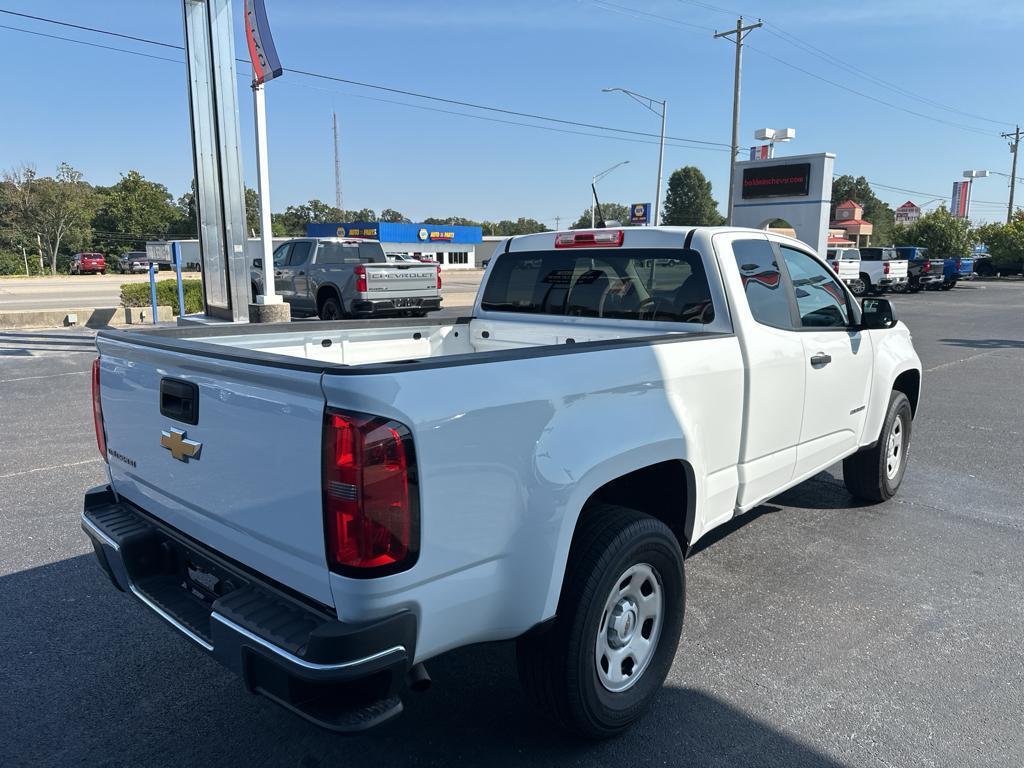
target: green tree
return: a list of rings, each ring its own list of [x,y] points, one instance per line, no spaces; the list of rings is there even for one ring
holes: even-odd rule
[[[4,217],[10,217],[13,223],[12,234],[20,240],[19,246],[34,242],[41,256],[46,256],[52,275],[58,271],[58,257],[63,251],[81,247],[88,243],[91,235],[89,224],[96,210],[97,196],[93,187],[83,180],[82,174],[67,163],[60,163],[54,177],[39,177],[30,165],[6,174],[3,181]]]
[[[261,231],[260,226],[260,203],[258,193],[253,188],[245,187],[246,228],[248,237],[258,237]]]
[[[1024,211],[1017,211],[1009,224],[994,223],[981,226],[974,233],[975,240],[988,246],[991,256],[992,266],[1003,272],[1016,273],[1024,269]]]
[[[356,211],[343,211],[315,198],[304,204],[288,206],[283,213],[272,214],[272,227],[274,236],[303,236],[306,232],[306,225],[312,223],[334,223],[364,221],[377,221],[377,215],[372,209],[364,209]]]
[[[121,178],[119,182],[103,192],[101,205],[92,222],[96,235],[95,241],[106,253],[118,254],[131,250],[143,250],[147,240],[164,239],[171,233],[172,227],[181,220],[181,210],[175,205],[172,195],[163,184],[146,180],[139,171],[131,170]]]
[[[482,223],[471,219],[455,216],[443,217],[445,218],[435,217],[428,217],[422,220],[426,224],[460,226],[484,226],[484,224],[490,226],[494,223],[488,222]]]
[[[704,225],[718,226],[725,222],[724,217],[719,213],[717,204],[712,195],[712,184],[696,166],[686,166],[673,172],[670,176],[661,219],[661,224],[681,226]]]
[[[405,223],[410,223],[411,220],[398,211],[389,208],[382,211],[380,217],[380,221],[384,222]]]
[[[490,230],[489,234],[496,235],[517,235],[530,234],[547,230],[544,224],[534,219],[526,217],[520,217],[516,220],[503,220],[496,222],[485,222],[486,229],[484,231]]]
[[[965,257],[970,255],[975,238],[969,221],[953,217],[943,205],[936,210],[925,214],[908,226],[899,228],[895,232],[897,241],[903,244],[927,247],[931,256],[935,258],[946,258]]]
[[[847,200],[852,200],[862,206],[864,219],[872,223],[873,227],[872,242],[880,244],[890,244],[894,242],[895,228],[894,212],[891,207],[876,196],[867,180],[863,176],[855,178],[850,175],[843,175],[833,179],[830,220],[836,220],[836,206]]]
[[[610,202],[601,202],[599,206],[600,213],[603,215],[605,222],[617,221],[619,225],[625,227],[630,226],[629,206],[623,204]],[[587,229],[591,228],[591,207],[587,207],[577,220],[571,225],[570,229]]]

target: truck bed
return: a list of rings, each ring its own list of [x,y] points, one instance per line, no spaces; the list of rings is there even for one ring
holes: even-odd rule
[[[390,371],[398,364],[420,364],[444,357],[449,364],[483,362],[478,356],[505,357],[502,352],[579,344],[586,344],[580,351],[602,343],[613,344],[629,340],[673,339],[683,335],[719,335],[700,333],[681,333],[676,325],[670,330],[659,323],[647,323],[644,328],[628,328],[583,322],[566,322],[568,318],[560,317],[549,322],[533,318],[529,321],[468,318],[446,319],[380,320],[254,325],[242,327],[185,327],[139,331],[102,331],[102,337],[193,354],[223,358],[239,362],[264,362],[290,367],[322,369],[337,366],[367,366],[385,363]]]

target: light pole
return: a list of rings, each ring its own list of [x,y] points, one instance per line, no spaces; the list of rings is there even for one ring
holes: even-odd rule
[[[618,163],[592,177],[592,183],[591,228],[595,228],[596,224],[595,217],[595,213],[597,204],[596,191],[596,183],[604,177],[619,167],[629,163],[629,159]]]
[[[654,204],[654,225],[658,226],[660,222],[660,193],[662,185],[663,164],[667,107],[667,100],[659,100],[648,97],[627,89],[615,87],[616,88],[603,88],[601,92],[620,92],[632,98],[654,114],[660,116],[661,120],[657,182]],[[655,105],[660,105],[662,111],[655,110]]]

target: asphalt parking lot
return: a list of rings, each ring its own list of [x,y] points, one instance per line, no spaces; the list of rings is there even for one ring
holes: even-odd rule
[[[517,685],[512,644],[494,644],[457,651],[429,664],[434,687],[410,699],[404,716],[374,733],[347,740],[319,730],[257,696],[137,602],[113,589],[96,564],[77,520],[84,490],[105,480],[91,424],[88,371],[94,353],[88,330],[0,332],[0,764],[7,766],[382,766],[416,765],[1007,766],[1024,764],[1024,641],[1024,282],[962,285],[953,291],[895,298],[925,366],[922,406],[914,428],[909,470],[900,496],[884,505],[858,507],[844,489],[838,466],[727,525],[699,543],[687,561],[688,605],[682,643],[667,685],[644,722],[622,738],[601,744],[580,743],[551,730],[529,712]]]

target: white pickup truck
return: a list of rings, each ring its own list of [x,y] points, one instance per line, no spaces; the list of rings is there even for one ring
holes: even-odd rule
[[[319,725],[351,733],[398,715],[404,696],[430,682],[422,663],[456,647],[516,638],[521,679],[538,710],[587,737],[613,736],[638,719],[661,686],[673,661],[684,617],[684,552],[709,531],[841,460],[846,487],[857,498],[879,502],[895,495],[904,475],[922,371],[909,334],[885,298],[867,298],[862,307],[819,257],[797,240],[745,229],[655,227],[546,233],[510,238],[495,252],[469,318],[100,331],[92,386],[96,434],[110,482],[87,493],[81,521],[109,578],[243,678],[246,686]]]

